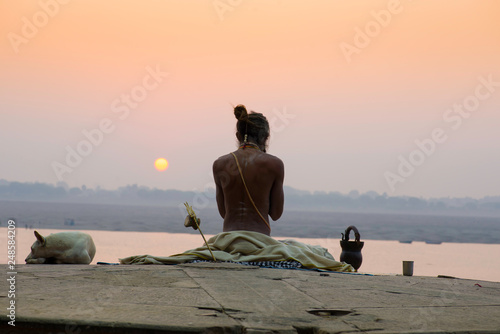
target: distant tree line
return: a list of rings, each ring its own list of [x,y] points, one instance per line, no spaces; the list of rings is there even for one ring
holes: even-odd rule
[[[432,198],[428,199],[408,196],[389,196],[385,193],[381,194],[371,191],[361,194],[355,190],[347,194],[342,194],[338,192],[317,192],[309,193],[289,188],[286,194],[286,201],[287,205],[303,209],[309,208],[354,211],[397,211],[430,212],[451,211],[464,212],[491,211],[500,215],[500,196],[490,197],[485,197],[480,199],[468,198]]]
[[[500,215],[500,196],[486,197],[480,199],[468,198],[432,198],[428,199],[404,196],[391,196],[370,191],[362,194],[355,190],[345,195],[339,192],[311,192],[299,190],[285,186],[285,204],[287,209],[338,211],[355,211],[374,212],[397,211],[426,212],[491,213]],[[0,180],[0,200],[58,201],[119,204],[159,205],[177,205],[187,201],[195,206],[216,207],[214,189],[203,192],[172,190],[164,190],[135,185],[130,185],[113,190],[102,189],[98,187],[94,189],[85,187],[68,187],[66,183],[60,183],[56,184],[11,182]]]

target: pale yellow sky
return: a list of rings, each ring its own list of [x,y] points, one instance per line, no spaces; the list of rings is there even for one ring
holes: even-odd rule
[[[235,148],[235,122],[230,105],[240,103],[269,117],[273,131],[269,152],[284,159],[287,185],[301,189],[348,192],[354,190],[427,197],[499,195],[500,141],[498,136],[500,96],[500,3],[494,0],[416,1],[298,1],[288,0],[198,1],[66,0],[16,1],[0,0],[0,68],[1,152],[0,178],[12,181],[66,182],[71,186],[114,188],[132,183],[165,189],[201,190],[212,185],[211,168],[213,160]],[[433,129],[442,129],[444,139],[427,156],[415,142],[432,138]],[[109,132],[91,142],[83,132],[99,128],[103,119]],[[171,164],[165,173],[154,170],[154,159],[165,156]],[[472,112],[446,111],[468,102]],[[86,153],[68,165],[68,151]]]

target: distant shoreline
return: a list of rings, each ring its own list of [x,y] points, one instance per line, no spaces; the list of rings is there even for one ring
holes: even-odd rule
[[[500,217],[500,196],[486,196],[481,198],[461,197],[451,197],[429,198],[410,196],[396,196],[369,191],[362,193],[354,190],[346,194],[335,191],[305,191],[284,185],[285,206],[294,210],[309,211],[359,212],[422,214],[441,215],[476,216]],[[195,206],[200,205],[216,208],[215,191],[214,187],[209,187],[202,191],[187,191],[172,189],[164,189],[152,188],[135,184],[123,186],[113,190],[103,189],[99,187],[91,188],[85,186],[77,187],[70,187],[64,182],[53,184],[34,182],[19,182],[0,179],[0,200],[11,201],[32,201],[92,204],[156,206],[176,206],[188,201]]]
[[[378,214],[411,215],[424,216],[447,217],[473,217],[500,218],[500,210],[480,210],[476,211],[470,210],[465,210],[460,208],[441,210],[431,210],[394,209],[392,210],[369,208],[361,208],[351,209],[320,206],[316,207],[295,207],[285,202],[285,211],[297,212],[306,212],[341,213]],[[54,204],[86,205],[107,206],[145,207],[175,209],[180,208],[184,211],[184,206],[182,201],[157,202],[153,201],[132,201],[128,200],[118,201],[111,201],[79,200],[69,199],[57,200],[49,199],[45,200],[41,199],[10,199],[0,198],[0,203],[27,203]],[[216,204],[211,202],[207,204],[203,203],[203,208],[216,209]],[[196,209],[196,205],[192,206]]]

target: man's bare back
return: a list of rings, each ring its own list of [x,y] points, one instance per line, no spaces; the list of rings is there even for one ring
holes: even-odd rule
[[[256,211],[246,191],[235,160],[232,154],[227,154],[216,160],[213,165],[213,171],[216,187],[216,196],[219,212],[224,221],[223,232],[242,230],[254,231],[270,235],[270,229]],[[248,189],[258,210],[269,224],[269,216],[274,220],[279,219],[283,211],[284,201],[283,185],[284,175],[284,166],[282,161],[278,158],[253,147],[241,148],[234,152],[239,162]]]

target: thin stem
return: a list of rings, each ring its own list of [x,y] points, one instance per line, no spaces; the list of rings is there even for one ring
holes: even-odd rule
[[[205,237],[198,223],[198,218],[197,218],[195,213],[191,206],[186,202],[187,203],[184,203],[185,206],[189,216],[193,219],[196,225],[196,226],[200,233],[214,261],[217,261],[210,247],[207,242]]]

